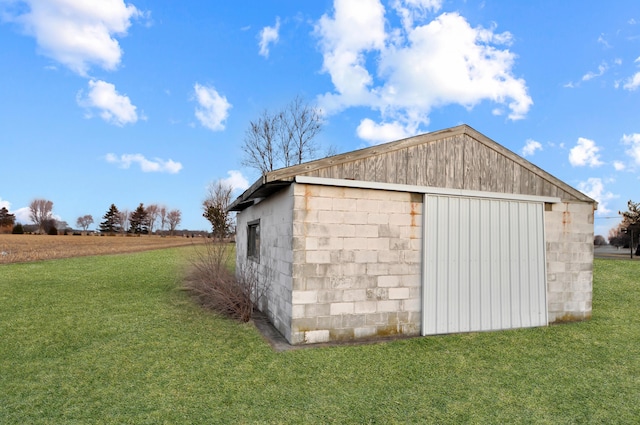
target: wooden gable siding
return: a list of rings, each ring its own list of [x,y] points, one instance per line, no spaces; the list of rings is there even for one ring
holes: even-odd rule
[[[372,181],[378,182],[459,189],[558,197],[569,200],[577,199],[576,197],[501,153],[476,140],[467,134],[459,134],[450,137],[380,153],[298,173],[298,174],[315,177]]]

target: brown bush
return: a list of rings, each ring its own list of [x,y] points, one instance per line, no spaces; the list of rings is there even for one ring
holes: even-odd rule
[[[252,319],[254,310],[265,293],[265,285],[261,284],[255,269],[238,270],[235,274],[231,269],[232,261],[232,251],[229,244],[218,240],[214,240],[204,244],[204,248],[197,251],[196,259],[192,262],[192,269],[185,281],[185,287],[202,306],[244,323]]]

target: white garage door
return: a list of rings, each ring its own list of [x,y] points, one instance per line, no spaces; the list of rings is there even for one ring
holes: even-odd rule
[[[546,287],[543,202],[535,202],[436,195],[425,195],[425,209],[423,275],[423,308],[422,335],[478,331],[540,326],[547,324]]]

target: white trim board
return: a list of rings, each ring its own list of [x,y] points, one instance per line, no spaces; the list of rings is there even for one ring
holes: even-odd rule
[[[556,197],[516,194],[447,188],[442,188],[410,185],[353,180],[325,178],[304,176],[295,176],[294,180],[296,183],[329,186],[354,188],[369,189],[428,194],[456,196],[510,200],[533,202],[554,203],[560,203],[561,199]]]

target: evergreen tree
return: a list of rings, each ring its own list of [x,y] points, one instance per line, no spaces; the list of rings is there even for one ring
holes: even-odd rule
[[[100,223],[99,228],[100,232],[105,233],[114,234],[120,231],[120,220],[118,208],[112,203],[107,213],[103,217],[104,221]]]
[[[147,234],[149,230],[149,224],[148,213],[141,202],[135,211],[131,213],[129,220],[130,226],[129,232],[136,234]]]
[[[1,209],[0,207],[0,230],[1,232],[3,228],[8,230],[9,231],[12,229],[15,223],[15,216],[14,214],[10,214],[7,208],[6,207],[2,207]]]

